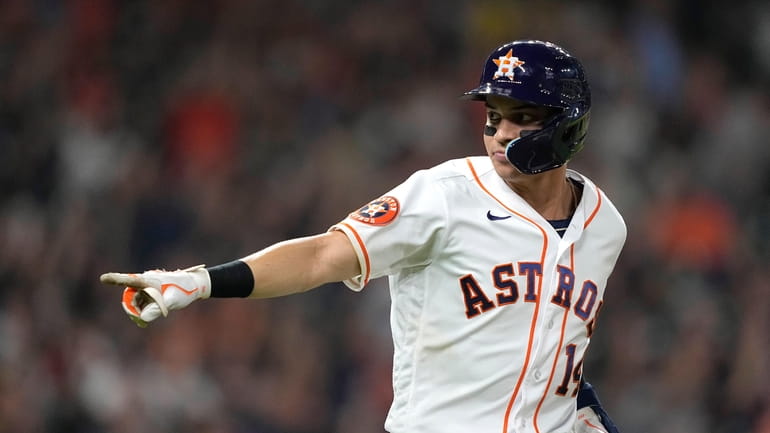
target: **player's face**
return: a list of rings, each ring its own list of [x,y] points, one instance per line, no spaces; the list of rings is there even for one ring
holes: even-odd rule
[[[498,174],[507,180],[526,175],[519,172],[506,158],[505,151],[507,144],[512,140],[518,138],[522,130],[537,130],[543,127],[544,122],[552,113],[552,109],[496,95],[489,95],[486,100],[486,125],[484,137],[485,148]]]

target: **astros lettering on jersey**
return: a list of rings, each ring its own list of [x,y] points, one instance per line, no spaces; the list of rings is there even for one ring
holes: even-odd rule
[[[446,162],[415,174],[380,198],[354,212],[330,229],[343,231],[351,241],[360,261],[361,275],[344,283],[358,292],[372,279],[388,275],[392,300],[391,323],[395,351],[393,373],[394,399],[384,427],[392,433],[545,432],[570,432],[575,420],[575,397],[582,373],[582,364],[602,301],[607,281],[626,238],[626,226],[612,203],[588,178],[570,169],[567,176],[584,185],[583,195],[563,238],[497,175],[488,157],[471,157]]]

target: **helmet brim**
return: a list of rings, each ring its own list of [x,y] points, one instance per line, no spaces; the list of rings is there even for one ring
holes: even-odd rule
[[[565,109],[568,105],[566,103],[546,94],[548,92],[541,92],[536,98],[528,88],[514,88],[510,86],[496,86],[491,83],[484,83],[478,87],[462,94],[460,100],[481,101],[485,101],[489,95],[495,95],[540,106]]]
[[[465,93],[460,96],[460,100],[485,101],[488,95],[496,95],[506,97],[513,99],[519,99],[512,95],[511,89],[502,87],[494,86],[489,83],[485,83],[480,86]]]

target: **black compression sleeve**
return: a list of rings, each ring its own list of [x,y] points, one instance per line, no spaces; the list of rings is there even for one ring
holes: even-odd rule
[[[211,282],[211,297],[248,297],[253,290],[254,284],[254,279],[252,271],[246,263],[240,260],[236,260],[231,262],[215,266],[207,269]]]

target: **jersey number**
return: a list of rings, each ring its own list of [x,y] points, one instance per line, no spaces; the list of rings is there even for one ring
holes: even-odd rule
[[[556,394],[562,396],[566,396],[571,382],[577,385],[571,394],[574,398],[578,392],[580,380],[582,375],[582,367],[583,361],[581,360],[575,365],[575,360],[576,344],[568,344],[565,349],[567,360],[563,380],[556,390]]]

